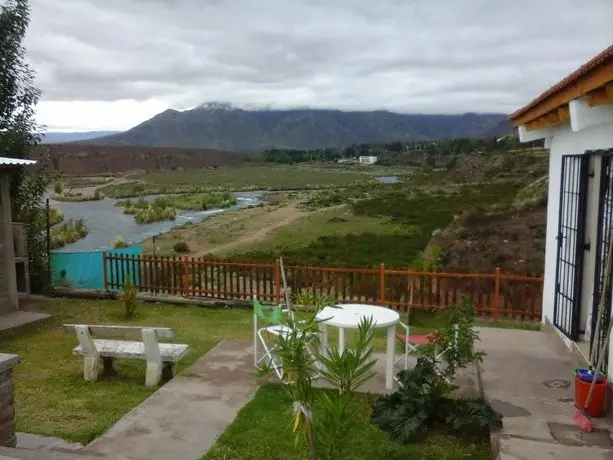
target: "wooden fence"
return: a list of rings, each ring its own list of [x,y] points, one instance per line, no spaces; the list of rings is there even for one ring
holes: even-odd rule
[[[321,294],[333,295],[339,302],[362,302],[386,305],[398,310],[406,311],[409,307],[431,309],[456,306],[463,296],[474,303],[480,316],[495,319],[540,320],[543,278],[502,274],[499,269],[490,274],[466,274],[388,269],[382,263],[379,268],[340,268],[290,265],[285,267],[287,282],[293,293],[307,288]],[[262,300],[280,303],[283,299],[281,272],[279,262],[238,263],[189,257],[133,257],[104,253],[104,277],[106,289],[117,290],[122,288],[121,282],[130,273],[139,292],[176,295],[187,297],[205,297],[226,300],[248,300],[256,293]]]

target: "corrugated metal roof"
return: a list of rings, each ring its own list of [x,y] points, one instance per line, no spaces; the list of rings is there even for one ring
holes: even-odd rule
[[[508,116],[508,120],[513,120],[539,104],[549,97],[574,83],[592,70],[613,59],[613,44],[591,59],[586,63],[558,83],[547,90],[523,107]]]
[[[31,165],[36,163],[36,161],[35,160],[31,160],[12,158],[4,157],[0,157],[0,165]]]

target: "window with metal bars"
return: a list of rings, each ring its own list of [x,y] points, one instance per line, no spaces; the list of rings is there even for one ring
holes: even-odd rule
[[[562,161],[560,201],[557,242],[558,242],[553,323],[559,330],[572,340],[578,340],[580,319],[582,283],[583,277],[583,262],[586,206],[587,184],[589,161],[589,155],[564,155]]]

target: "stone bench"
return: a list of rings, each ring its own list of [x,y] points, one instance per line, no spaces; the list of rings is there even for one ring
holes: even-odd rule
[[[146,361],[146,386],[157,386],[161,380],[167,381],[173,377],[173,365],[187,354],[189,346],[185,344],[160,343],[159,340],[166,340],[175,338],[174,332],[170,328],[150,327],[115,326],[64,324],[65,331],[75,332],[80,344],[73,349],[73,355],[84,356],[84,380],[89,381],[96,381],[101,367],[106,375],[116,375],[115,360],[120,359],[140,359]],[[119,340],[109,339],[109,337],[136,338],[142,339],[139,341]],[[101,336],[106,338],[93,338],[93,336]]]

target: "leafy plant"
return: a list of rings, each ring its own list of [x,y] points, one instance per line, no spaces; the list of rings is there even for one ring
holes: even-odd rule
[[[436,364],[432,358],[425,356],[420,356],[414,369],[402,371],[397,375],[399,387],[397,391],[391,394],[382,396],[373,403],[372,421],[383,430],[389,433],[391,439],[401,443],[407,443],[417,439],[424,434],[429,425],[437,415],[442,412],[446,404],[445,396],[455,389],[454,385],[450,384],[437,373]]]
[[[176,243],[175,243],[173,247],[174,251],[178,253],[186,253],[190,251],[189,247],[185,241],[180,241]]]
[[[458,388],[453,382],[457,370],[464,367],[475,359],[482,360],[483,352],[474,351],[474,343],[479,337],[473,327],[475,314],[474,306],[464,298],[461,303],[449,313],[449,326],[437,331],[431,345],[418,348],[417,364],[414,369],[402,371],[398,374],[399,389],[392,394],[379,397],[373,404],[372,422],[388,433],[391,439],[400,443],[408,443],[420,438],[432,426],[441,426],[463,437],[478,437],[484,435],[490,427],[501,425],[502,416],[493,410],[488,403],[480,399],[456,400],[450,394]],[[441,359],[435,358],[434,349],[445,350]]]
[[[132,318],[135,312],[137,303],[136,302],[136,296],[137,292],[136,287],[133,282],[131,274],[128,273],[124,282],[123,287],[122,301],[124,306],[125,317],[128,319]]]
[[[128,242],[121,236],[117,236],[114,242],[114,246],[112,246],[116,249],[123,248],[125,248],[129,246]]]
[[[466,438],[478,439],[488,435],[490,428],[502,428],[502,416],[498,413],[485,401],[481,399],[464,399],[453,402],[447,415],[445,422],[449,429],[461,435]]]
[[[333,305],[337,302],[333,295],[325,294],[318,294],[311,290],[306,289],[302,289],[294,295],[294,306],[302,308],[306,310],[318,312],[323,308],[330,305]]]
[[[89,231],[85,223],[84,219],[69,219],[69,220],[61,224],[55,226],[51,231],[51,248],[56,249],[77,241],[87,236]]]
[[[352,441],[352,428],[359,419],[358,410],[352,399],[352,393],[361,385],[374,375],[373,368],[376,362],[372,357],[371,343],[373,332],[372,319],[367,319],[360,322],[357,333],[351,345],[341,352],[335,346],[321,351],[318,337],[319,321],[317,315],[323,307],[332,303],[328,297],[319,296],[313,292],[303,291],[295,297],[309,312],[306,319],[299,321],[289,318],[283,321],[289,332],[279,337],[277,355],[283,369],[284,387],[293,402],[290,411],[293,417],[292,430],[297,436],[297,442],[302,440],[306,446],[308,456],[311,460],[347,458],[346,453]],[[339,391],[329,394],[321,393],[323,408],[319,413],[313,413],[313,405],[316,393],[313,387],[313,378],[318,375]],[[272,373],[268,365],[259,369],[264,375]]]
[[[438,329],[428,345],[422,347],[422,353],[432,356],[436,350],[443,351],[442,359],[444,363],[443,374],[448,380],[453,380],[457,370],[466,366],[476,360],[481,361],[485,353],[475,349],[475,344],[479,339],[479,335],[473,326],[476,318],[476,310],[474,304],[463,296],[457,306],[442,311],[442,318],[446,326]]]

